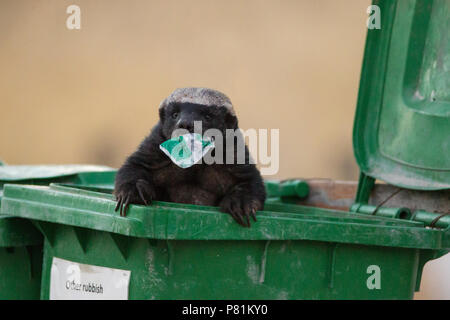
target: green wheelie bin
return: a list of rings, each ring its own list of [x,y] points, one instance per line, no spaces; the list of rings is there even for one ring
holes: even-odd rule
[[[0,215],[0,300],[7,299],[39,299],[40,293],[43,247],[43,236],[32,224],[29,220],[4,215]],[[52,182],[93,183],[100,183],[102,179],[95,178],[95,174],[89,175],[89,179],[94,179],[98,181],[86,180],[83,175],[79,176],[77,173],[93,171],[105,171],[111,169],[101,166],[84,166],[80,165],[70,166],[11,166],[0,164],[0,208],[3,194],[3,187],[5,183],[11,184],[46,185]],[[106,171],[98,174],[105,176]]]
[[[244,228],[235,223],[232,218],[213,207],[157,202],[148,207],[134,205],[130,207],[127,217],[120,217],[114,210],[116,203],[110,193],[87,190],[83,187],[53,184],[45,187],[6,185],[1,212],[30,219],[45,236],[41,299],[410,299],[419,287],[422,268],[427,261],[446,253],[450,245],[449,230],[425,228],[425,223],[411,220],[287,204],[267,203],[264,211],[258,212],[258,221],[249,228]]]

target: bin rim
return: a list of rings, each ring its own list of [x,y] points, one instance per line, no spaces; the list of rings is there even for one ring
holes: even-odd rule
[[[85,180],[91,176],[95,175],[96,179],[99,175],[110,174],[114,174],[115,170],[107,166],[91,165],[9,165],[0,161],[0,209],[2,205],[2,200],[4,192],[3,187],[4,183],[47,183],[53,179],[70,176],[78,175],[81,181]],[[0,247],[13,247],[39,245],[43,242],[42,234],[26,219],[19,218],[4,214],[0,216]],[[89,177],[85,176],[88,172]]]
[[[116,172],[116,170],[110,167],[101,165],[77,164],[57,165],[5,165],[0,166],[0,181],[5,183],[35,179],[48,179],[73,175],[83,173],[106,172]]]
[[[424,249],[443,249],[450,248],[450,243],[447,230],[425,228],[422,223],[381,217],[362,215],[336,210],[313,208],[319,215],[308,214],[308,209],[299,205],[281,206],[288,209],[286,213],[270,211],[260,211],[257,215],[258,221],[252,224],[252,228],[242,228],[228,215],[219,211],[217,207],[212,207],[156,202],[150,206],[130,205],[127,217],[121,217],[115,210],[116,202],[111,194],[102,193],[54,185],[46,186],[33,186],[6,184],[4,190],[4,197],[2,202],[1,213],[34,220],[102,231],[140,238],[175,240],[309,240],[355,244]],[[298,211],[293,213],[295,207]],[[342,214],[342,219],[337,217]],[[337,215],[333,219],[332,214]]]

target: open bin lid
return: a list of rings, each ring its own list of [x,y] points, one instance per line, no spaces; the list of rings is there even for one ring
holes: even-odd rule
[[[355,157],[362,172],[369,176],[400,187],[421,190],[450,189],[450,2],[445,0],[412,0],[408,1],[373,1],[380,7],[381,29],[368,30],[354,126],[353,141]]]

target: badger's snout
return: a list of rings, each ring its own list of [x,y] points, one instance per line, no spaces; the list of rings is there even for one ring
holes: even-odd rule
[[[193,133],[194,129],[194,120],[192,119],[186,118],[182,118],[176,123],[175,128],[176,129],[182,129],[187,130],[191,133]]]

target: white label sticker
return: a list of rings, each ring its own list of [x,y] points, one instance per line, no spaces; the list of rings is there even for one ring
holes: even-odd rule
[[[131,271],[110,268],[90,265],[78,263],[54,257],[52,263],[50,282],[50,300],[127,300],[130,275]]]

